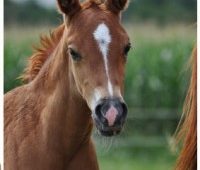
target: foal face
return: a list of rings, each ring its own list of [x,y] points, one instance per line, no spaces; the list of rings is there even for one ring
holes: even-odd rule
[[[68,29],[66,35],[66,46],[69,58],[71,71],[77,88],[82,97],[85,99],[92,112],[92,116],[97,128],[103,136],[111,136],[120,132],[125,121],[127,113],[127,108],[122,96],[123,90],[124,72],[127,54],[130,47],[129,39],[125,31],[120,24],[118,15],[110,11],[104,11],[96,6],[92,6],[88,8],[80,10],[78,14],[72,18],[68,24]]]

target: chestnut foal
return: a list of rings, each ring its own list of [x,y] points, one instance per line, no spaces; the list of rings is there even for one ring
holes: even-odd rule
[[[127,108],[122,97],[123,89],[124,70],[127,54],[130,48],[129,38],[120,23],[120,18],[121,12],[127,4],[127,0],[106,0],[105,2],[89,1],[80,4],[78,0],[58,0],[58,6],[64,17],[64,24],[57,28],[50,37],[41,39],[42,46],[32,57],[23,77],[28,83],[13,90],[5,94],[4,117],[5,123],[4,132],[5,136],[4,141],[5,152],[4,150],[5,170],[98,170],[98,165],[96,155],[91,139],[91,133],[93,125],[93,120],[101,134],[105,136],[111,136],[117,134],[121,131],[123,125],[127,114]]]

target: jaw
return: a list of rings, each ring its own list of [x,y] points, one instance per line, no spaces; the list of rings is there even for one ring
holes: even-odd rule
[[[101,135],[104,136],[109,137],[117,135],[121,132],[121,128],[116,129],[114,128],[98,128],[98,126],[96,126],[96,127]]]
[[[116,131],[110,130],[109,131],[99,130],[99,131],[102,136],[109,137],[114,136],[120,133],[121,130]]]

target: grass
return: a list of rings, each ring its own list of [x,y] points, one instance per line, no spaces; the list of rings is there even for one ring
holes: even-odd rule
[[[134,136],[130,137],[126,136],[126,138],[123,138],[119,139],[119,137],[111,140],[111,139],[106,142],[102,139],[98,139],[98,137],[96,141],[98,158],[100,165],[100,169],[105,170],[145,170],[143,169],[150,170],[168,170],[173,169],[175,162],[176,155],[173,153],[169,151],[169,149],[168,145],[163,138],[158,139],[156,136],[155,138],[157,141],[158,145],[154,145],[154,141],[152,144],[152,137],[141,138],[138,136]],[[141,145],[138,143],[134,141],[138,140],[138,142],[144,143],[144,140],[148,140],[146,144],[147,145]]]
[[[127,68],[126,73],[126,80],[125,84],[126,96],[127,101],[131,101],[129,105],[136,107],[148,108],[151,107],[158,108],[156,107],[176,108],[181,104],[183,99],[185,95],[185,91],[187,86],[188,78],[186,72],[186,63],[187,63],[193,47],[196,41],[196,33],[195,26],[190,26],[180,25],[174,26],[174,25],[163,28],[159,28],[153,25],[136,25],[135,28],[128,25],[128,30],[130,37],[134,37],[130,40],[132,40],[133,48],[128,58]]]
[[[109,154],[98,154],[98,156],[100,164],[100,169],[105,170],[133,170],[131,169],[140,170],[169,170],[173,168],[174,162],[174,156],[170,155],[168,151],[164,148],[145,148],[147,149],[141,148],[136,148],[138,149],[127,147],[129,148],[117,148],[117,151],[110,151]]]
[[[48,32],[49,28],[41,27],[33,28],[29,27],[24,29],[23,27],[19,28],[15,26],[7,28],[5,28],[4,47],[4,91],[6,92],[21,84],[20,80],[17,79],[24,69],[27,62],[28,58],[32,53],[32,48],[34,44],[38,44],[39,40],[39,35],[43,33],[43,34]]]
[[[129,108],[133,108],[129,114],[129,118],[127,123],[128,129],[124,134],[111,140],[105,140],[95,135],[96,147],[101,170],[168,170],[172,169],[175,162],[176,155],[171,152],[169,148],[169,143],[170,137],[176,127],[179,116],[173,116],[178,113],[170,110],[174,110],[181,108],[188,82],[188,76],[185,72],[186,68],[186,64],[196,40],[196,25],[171,25],[164,27],[158,27],[150,23],[146,24],[128,25],[126,27],[131,38],[133,48],[129,53],[126,71],[125,92],[125,100],[127,101]],[[20,81],[16,79],[22,72],[28,59],[32,52],[31,46],[38,43],[40,34],[48,32],[50,27],[20,27],[14,26],[5,29],[4,64],[4,91],[7,92],[20,84]],[[144,109],[137,112],[135,107]],[[166,108],[169,109],[168,114],[164,113]],[[151,111],[149,114],[146,110]]]

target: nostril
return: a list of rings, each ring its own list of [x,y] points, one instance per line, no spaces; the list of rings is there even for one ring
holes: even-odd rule
[[[121,116],[125,117],[127,114],[127,107],[125,103],[123,102],[117,102],[115,105],[116,109],[117,108],[119,115],[117,116],[121,117]]]
[[[102,115],[102,109],[103,103],[101,103],[97,105],[95,109],[95,111],[96,115],[100,118]]]
[[[101,113],[104,117],[106,113],[109,109],[110,107],[110,105],[109,101],[105,102],[104,102],[101,107]]]
[[[103,115],[104,115],[103,112],[103,105],[105,104],[101,103],[97,105],[95,109],[95,113],[98,118],[98,119],[102,121],[102,123],[106,123],[106,120]]]
[[[96,106],[95,111],[95,112],[97,115],[101,113],[101,104],[100,104]]]
[[[118,102],[117,106],[116,107],[118,111],[119,114],[118,115],[116,121],[116,123],[121,125],[124,124],[124,123],[126,119],[128,109],[127,108],[126,104],[123,102]]]
[[[123,116],[124,115],[126,117],[128,111],[127,106],[125,103],[122,103]]]

